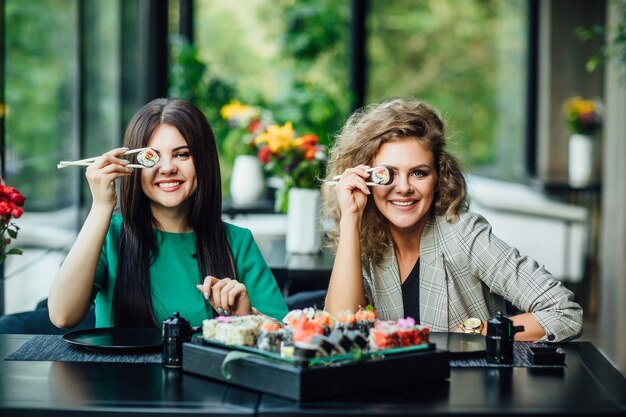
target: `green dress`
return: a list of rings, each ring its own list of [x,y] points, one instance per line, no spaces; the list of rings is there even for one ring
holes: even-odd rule
[[[201,325],[203,319],[212,318],[212,309],[196,286],[200,282],[197,261],[192,255],[196,253],[195,240],[195,233],[172,233],[156,231],[160,253],[150,268],[150,275],[153,307],[157,322],[161,322],[172,316],[173,312],[178,312],[194,326]],[[288,311],[283,297],[272,273],[265,261],[249,230],[226,223],[227,238],[231,248],[238,280],[246,286],[252,306],[268,316],[281,320]],[[112,302],[117,270],[119,241],[122,227],[122,217],[116,214],[112,218],[109,230],[102,248],[96,272],[92,297],[95,297],[96,327],[113,327],[112,314]]]

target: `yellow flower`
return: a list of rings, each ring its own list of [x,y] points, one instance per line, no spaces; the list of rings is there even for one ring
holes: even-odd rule
[[[229,120],[236,118],[253,117],[256,113],[256,109],[251,106],[242,104],[239,100],[234,99],[228,104],[223,106],[220,111],[222,118]]]
[[[275,154],[292,149],[295,145],[294,138],[295,134],[291,122],[287,122],[283,126],[273,125],[268,126],[265,132],[261,133],[255,140],[256,145],[266,143],[272,153]]]

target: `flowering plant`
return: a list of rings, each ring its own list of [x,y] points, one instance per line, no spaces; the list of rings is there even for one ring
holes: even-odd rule
[[[565,100],[563,107],[563,111],[568,124],[573,133],[592,135],[598,132],[602,126],[602,119],[600,110],[601,106],[597,100],[583,99],[579,96],[575,96]]]
[[[233,100],[228,104],[222,107],[220,111],[223,118],[227,120],[233,129],[226,138],[227,150],[237,154],[257,155],[267,177],[280,179],[281,186],[277,189],[275,210],[279,212],[287,212],[287,194],[290,188],[318,188],[318,179],[322,176],[326,161],[326,147],[320,144],[317,136],[310,133],[299,136],[290,121],[282,125],[275,122],[272,114],[269,110],[258,107],[243,104],[237,100]]]
[[[6,247],[10,244],[12,239],[16,239],[18,234],[19,228],[16,224],[12,222],[12,219],[21,217],[23,213],[22,205],[24,204],[25,198],[19,191],[12,187],[5,185],[0,177],[0,263],[4,262],[7,255],[17,255],[22,254],[22,250],[14,248],[7,251]]]
[[[233,100],[228,104],[224,105],[219,111],[223,119],[227,120],[231,129],[225,139],[225,144],[229,151],[236,155],[256,155],[258,149],[254,143],[255,137],[263,131],[268,124],[272,123],[272,116],[270,112],[255,106],[246,105],[237,100]]]
[[[287,122],[283,125],[275,124],[269,125],[265,131],[258,135],[254,141],[259,150],[258,156],[266,173],[270,176],[282,179],[284,185],[278,190],[276,202],[276,210],[286,212],[287,200],[286,196],[290,188],[295,187],[302,188],[315,189],[319,186],[318,182],[326,163],[326,147],[320,144],[317,136],[310,133],[300,136],[294,130],[291,122]]]

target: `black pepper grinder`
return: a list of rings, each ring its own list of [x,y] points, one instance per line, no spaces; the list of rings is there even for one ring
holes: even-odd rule
[[[513,321],[504,316],[502,312],[498,312],[496,316],[489,320],[487,324],[486,347],[486,358],[487,362],[501,364],[509,364],[513,362],[513,344],[514,334],[524,330],[524,326],[513,326]]]
[[[163,329],[162,333],[163,347],[163,362],[164,366],[178,368],[182,367],[182,355],[183,343],[191,340],[192,334],[201,331],[201,326],[191,327],[190,322],[181,316],[178,312],[174,312],[173,316],[163,321]]]

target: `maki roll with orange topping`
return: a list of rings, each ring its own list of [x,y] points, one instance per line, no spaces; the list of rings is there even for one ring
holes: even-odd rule
[[[271,321],[267,321],[261,326],[259,334],[257,340],[257,348],[267,351],[274,352],[280,352],[282,343],[284,338],[284,332],[281,328],[278,323]]]
[[[350,311],[343,311],[345,312],[340,312],[337,316],[336,328],[337,328],[345,332],[351,330],[356,330],[356,318],[355,314]]]
[[[376,184],[383,185],[389,185],[393,180],[392,175],[390,169],[386,166],[381,166],[373,169],[371,173],[371,181]]]
[[[371,305],[364,308],[360,308],[355,314],[356,324],[356,328],[361,332],[368,334],[369,329],[373,327],[376,320],[376,313]]]

